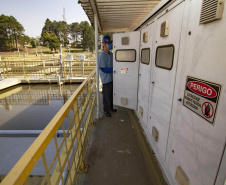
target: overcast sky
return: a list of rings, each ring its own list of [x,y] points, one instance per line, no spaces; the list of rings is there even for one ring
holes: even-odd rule
[[[58,21],[63,20],[63,7],[65,7],[66,22],[69,24],[73,22],[89,21],[87,17],[80,4],[78,4],[78,0],[0,0],[0,14],[4,14],[8,16],[12,15],[22,24],[25,30],[25,34],[29,36],[29,37],[33,37],[40,36],[42,28],[47,17],[52,21],[54,20]]]

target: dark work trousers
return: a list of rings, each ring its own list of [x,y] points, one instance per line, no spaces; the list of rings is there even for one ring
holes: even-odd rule
[[[109,112],[113,107],[113,82],[108,82],[110,83],[103,84],[102,95],[103,93],[103,106],[104,112]]]

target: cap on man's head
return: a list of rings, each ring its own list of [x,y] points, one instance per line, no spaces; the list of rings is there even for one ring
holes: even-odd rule
[[[112,41],[110,37],[110,36],[107,35],[103,37],[102,42],[103,43],[112,43]]]

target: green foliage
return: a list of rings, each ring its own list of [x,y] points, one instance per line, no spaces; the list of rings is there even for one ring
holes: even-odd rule
[[[55,52],[60,45],[61,44],[58,38],[55,33],[46,31],[47,32],[43,33],[43,41],[45,46],[50,48],[52,51],[54,48]]]
[[[40,44],[39,40],[34,38],[31,38],[30,44],[32,45],[32,48],[37,48],[35,47],[40,45]]]
[[[45,47],[49,48],[49,41],[45,41],[44,46],[47,46]]]
[[[20,38],[24,38],[20,36],[23,35],[24,29],[22,25],[12,16],[7,16],[3,14],[0,17],[0,49],[11,49],[12,47],[16,47],[17,49],[17,44]]]
[[[87,21],[83,21],[79,24],[80,23],[75,22],[69,25],[64,21],[51,21],[48,19],[46,19],[45,24],[42,30],[41,39],[45,44],[46,40],[44,39],[44,35],[46,32],[50,33],[54,33],[57,37],[60,42],[65,46],[68,44],[69,44],[69,33],[71,37],[71,39],[76,41],[77,44],[79,36],[82,38],[81,43],[84,51],[85,50],[89,48],[92,52],[94,48],[94,40],[95,36],[94,35],[94,31]],[[49,42],[49,47],[51,44],[51,42]]]
[[[83,50],[85,50],[89,48],[91,51],[92,53],[94,49],[94,46],[95,34],[93,29],[92,26],[91,27],[87,21],[82,21],[80,24],[80,31],[82,38],[82,44]]]
[[[29,36],[25,35],[20,35],[18,36],[19,42],[22,46],[27,45],[29,44],[31,40]]]
[[[78,22],[75,22],[71,24],[70,27],[70,33],[73,41],[74,39],[77,43],[78,40],[78,36],[80,35],[80,27]]]
[[[52,22],[47,18],[45,22],[45,24],[42,30],[42,34],[40,35],[43,35],[43,33],[48,32],[53,32],[52,27]]]
[[[47,32],[51,33],[55,33],[55,34],[62,44],[65,45],[69,43],[69,39],[68,36],[70,32],[70,26],[64,21],[60,21],[58,22],[54,20],[53,22],[48,19],[46,19],[45,24],[42,30],[42,34],[41,35],[43,41],[43,34]]]

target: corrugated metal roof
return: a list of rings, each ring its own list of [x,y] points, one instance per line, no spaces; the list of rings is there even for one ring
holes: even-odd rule
[[[99,31],[104,32],[122,32],[131,31],[142,19],[146,17],[151,10],[156,7],[156,5],[162,0],[106,0],[79,0],[79,2],[83,8],[87,15],[92,25],[94,25],[94,14],[98,14],[99,24]]]

